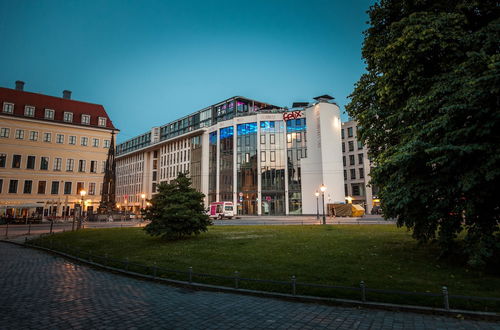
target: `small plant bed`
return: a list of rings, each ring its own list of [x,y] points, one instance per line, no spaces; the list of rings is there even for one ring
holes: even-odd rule
[[[189,277],[188,269],[192,267],[192,281],[195,282],[235,287],[235,270],[241,279],[238,283],[239,288],[291,293],[291,277],[296,276],[296,294],[352,299],[360,300],[360,290],[308,286],[301,283],[359,288],[362,280],[367,287],[366,300],[371,301],[428,306],[443,308],[441,289],[445,285],[450,292],[450,308],[489,311],[500,311],[500,301],[475,301],[453,297],[453,295],[500,297],[500,277],[467,268],[460,260],[437,260],[438,251],[432,246],[419,246],[406,230],[384,225],[360,226],[345,225],[323,226],[213,226],[208,232],[192,238],[173,241],[167,241],[147,235],[141,228],[88,229],[42,237],[32,243],[88,259],[89,255],[96,262],[141,273],[186,281]],[[430,293],[426,296],[369,291],[371,289],[396,290],[409,292]],[[244,279],[275,280],[275,283],[252,281]],[[221,275],[216,277],[206,275]]]

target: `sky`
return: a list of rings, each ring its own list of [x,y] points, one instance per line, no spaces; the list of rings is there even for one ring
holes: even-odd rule
[[[71,90],[73,99],[103,105],[114,124],[120,130],[118,141],[123,141],[220,101],[237,95],[284,107],[296,102],[309,102],[314,97],[325,94],[333,95],[343,112],[356,82],[365,69],[361,54],[363,38],[362,32],[367,28],[367,10],[373,1],[363,0],[344,1],[326,0],[215,0],[145,1],[0,0],[0,87],[14,88],[15,80],[24,80],[26,91],[58,96],[66,89]],[[342,120],[348,119],[344,112]]]

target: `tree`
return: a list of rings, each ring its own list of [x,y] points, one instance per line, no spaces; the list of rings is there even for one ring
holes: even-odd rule
[[[184,173],[179,173],[178,177],[169,184],[165,183],[161,183],[158,187],[158,193],[150,200],[151,206],[144,211],[144,218],[152,221],[144,228],[149,235],[156,236],[161,236],[167,239],[177,239],[194,234],[196,235],[207,231],[207,226],[211,224],[209,217],[205,212],[203,200],[204,195],[191,187],[191,180]]]
[[[346,111],[358,121],[360,138],[367,146],[375,166],[371,173],[373,184],[380,186],[380,196],[385,217],[396,218],[399,226],[406,226],[413,230],[413,237],[422,242],[437,239],[444,254],[457,251],[457,235],[465,229],[464,248],[469,264],[478,266],[498,259],[500,247],[499,238],[500,200],[498,193],[500,185],[500,58],[499,51],[500,29],[499,8],[496,1],[486,0],[383,0],[369,8],[370,25],[365,34],[362,53],[367,65],[367,71],[357,83]]]

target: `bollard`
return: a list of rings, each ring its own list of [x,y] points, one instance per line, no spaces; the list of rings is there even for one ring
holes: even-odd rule
[[[154,262],[153,271],[153,277],[157,277],[157,268],[158,270],[157,264],[158,263]]]
[[[450,309],[449,304],[449,299],[448,290],[446,286],[443,286],[442,289],[443,298],[444,306],[445,310],[449,310]]]
[[[189,274],[188,281],[190,283],[192,283],[192,275],[193,267],[190,266],[188,270],[188,276]]]
[[[235,284],[235,288],[238,289],[239,289],[239,272],[237,271],[234,272]]]
[[[291,278],[292,294],[292,295],[296,295],[296,277],[294,274]]]
[[[361,299],[364,303],[366,300],[366,289],[365,282],[363,281],[360,282],[361,294]]]
[[[129,268],[129,259],[128,256],[125,260],[126,268],[127,271]]]
[[[30,235],[31,229],[31,222],[30,221],[28,227],[28,231],[27,235]]]
[[[9,224],[7,221],[6,226],[6,228],[5,237],[8,238],[8,230]]]

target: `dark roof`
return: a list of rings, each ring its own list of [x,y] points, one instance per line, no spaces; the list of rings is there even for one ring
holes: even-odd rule
[[[323,95],[313,98],[318,101],[323,100],[331,100],[335,98],[329,95],[325,94],[326,95]]]
[[[23,91],[0,87],[0,114],[9,115],[2,112],[4,102],[14,103],[14,111],[12,115],[16,117],[33,118],[40,120],[52,122],[58,122],[82,126],[92,126],[101,128],[105,128],[98,125],[98,117],[102,117],[106,118],[106,128],[116,130],[113,124],[102,105],[95,104],[45,95]],[[35,106],[35,113],[34,117],[25,117],[24,112],[25,106]],[[44,119],[45,109],[51,109],[55,111],[54,120],[50,120]],[[73,122],[69,123],[63,121],[63,112],[73,112]],[[81,124],[81,114],[86,114],[91,116],[90,125]]]
[[[306,107],[310,104],[307,102],[295,102],[292,104],[292,108]]]

